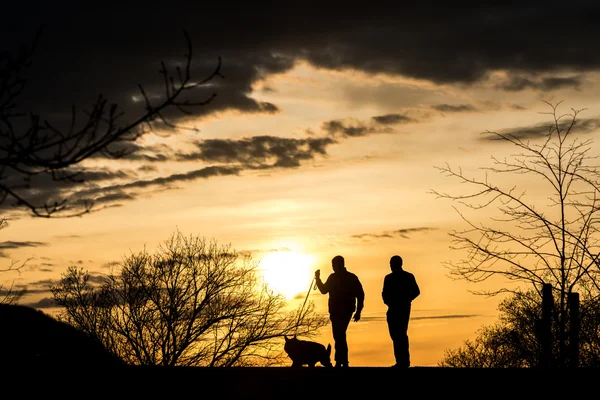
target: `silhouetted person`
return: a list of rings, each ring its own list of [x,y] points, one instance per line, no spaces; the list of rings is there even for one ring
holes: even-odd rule
[[[420,289],[413,274],[403,270],[403,260],[399,255],[393,255],[390,260],[390,267],[392,272],[385,276],[382,293],[383,302],[388,306],[386,315],[390,336],[393,342],[393,347],[396,363],[394,367],[408,368],[410,365],[410,359],[408,329],[412,301],[420,295]]]
[[[364,293],[362,285],[357,276],[346,269],[344,258],[339,255],[332,258],[332,268],[334,272],[330,274],[325,283],[320,280],[320,270],[315,270],[315,278],[317,286],[322,294],[329,293],[328,306],[332,328],[333,337],[335,344],[335,355],[336,367],[348,367],[348,348],[346,335],[347,329],[353,314],[355,323],[360,320],[362,310],[364,306]]]

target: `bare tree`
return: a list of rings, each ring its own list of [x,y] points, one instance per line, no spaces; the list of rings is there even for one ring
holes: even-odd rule
[[[68,217],[79,216],[102,208],[94,207],[93,199],[80,198],[72,194],[56,199],[40,199],[35,196],[37,186],[47,178],[68,188],[73,193],[75,188],[84,182],[81,168],[76,168],[86,159],[99,154],[116,159],[127,155],[128,151],[122,144],[134,142],[157,125],[173,129],[179,127],[165,114],[175,109],[184,115],[190,114],[192,110],[205,106],[215,98],[216,93],[198,100],[191,96],[194,90],[204,87],[217,77],[222,77],[220,57],[213,71],[201,79],[194,79],[191,74],[192,44],[188,34],[184,32],[187,50],[183,67],[168,68],[162,61],[159,73],[164,83],[164,92],[158,102],[153,103],[141,84],[137,86],[145,103],[144,111],[138,115],[126,116],[118,105],[99,95],[89,109],[80,110],[73,104],[70,125],[63,130],[38,114],[23,110],[27,100],[24,96],[27,83],[26,71],[34,65],[35,48],[40,36],[40,30],[30,45],[24,45],[14,54],[7,50],[0,52],[0,206],[26,210],[35,217]],[[24,291],[0,285],[0,303],[14,303],[23,295]],[[8,266],[0,268],[0,272],[20,272],[29,259],[22,261],[13,261]],[[6,226],[6,218],[2,217],[0,228]]]
[[[525,141],[515,134],[485,131],[484,134],[514,146],[519,151],[508,159],[492,158],[493,166],[481,168],[486,174],[480,178],[467,176],[463,171],[449,166],[437,167],[441,173],[460,182],[463,193],[453,194],[431,191],[439,198],[448,199],[458,204],[455,208],[466,224],[466,229],[451,231],[452,244],[450,248],[466,253],[466,257],[459,261],[446,263],[452,278],[478,283],[497,278],[505,279],[498,289],[474,291],[479,294],[494,295],[516,290],[515,286],[520,283],[541,292],[544,282],[552,285],[557,300],[554,315],[557,321],[562,365],[565,361],[566,353],[568,308],[567,301],[569,293],[581,289],[589,292],[591,298],[598,297],[598,257],[600,253],[598,225],[600,206],[600,170],[594,163],[596,156],[590,155],[593,141],[572,138],[580,109],[566,114],[557,114],[558,104],[547,103],[551,108],[552,122],[545,137],[538,142]],[[545,192],[528,196],[527,188],[520,189],[512,182],[503,187],[493,182],[491,176],[523,176],[543,186]],[[467,215],[467,211],[480,215],[480,222],[475,222],[475,217]],[[505,178],[503,182],[511,182]]]
[[[201,79],[191,79],[192,45],[188,34],[184,32],[187,48],[183,67],[168,68],[163,61],[159,72],[164,82],[164,93],[157,105],[152,102],[143,87],[139,85],[141,95],[145,102],[145,111],[139,115],[125,117],[118,105],[110,103],[100,94],[89,109],[80,114],[73,104],[71,122],[68,128],[61,129],[38,114],[23,112],[22,105],[26,83],[25,72],[31,67],[39,32],[31,46],[24,46],[14,55],[8,51],[0,52],[0,205],[11,205],[28,210],[36,217],[49,217],[54,216],[69,217],[85,214],[92,210],[93,203],[92,199],[70,199],[64,198],[52,201],[46,198],[41,204],[27,196],[35,184],[32,178],[48,176],[54,181],[69,184],[82,183],[81,171],[73,168],[85,160],[100,153],[108,157],[121,158],[128,153],[120,144],[137,140],[157,123],[171,127],[176,125],[165,116],[167,111],[175,109],[186,115],[196,108],[206,106],[217,94],[201,99],[192,99],[183,95],[204,86],[220,75],[221,61],[219,57],[215,68],[209,75]]]
[[[289,311],[284,298],[271,292],[257,274],[256,265],[249,256],[242,256],[227,246],[219,246],[216,242],[193,236],[187,237],[178,232],[163,243],[153,255],[145,250],[125,258],[117,273],[108,274],[100,286],[91,285],[89,273],[71,266],[58,285],[52,287],[54,300],[64,308],[60,318],[76,327],[100,339],[107,348],[130,364],[140,365],[187,366],[206,366],[217,367],[278,364],[283,361],[282,336],[296,334],[310,337],[328,322],[324,316],[315,314],[313,305]]]
[[[466,340],[460,348],[446,350],[443,358],[437,364],[442,367],[477,368],[531,368],[539,365],[539,355],[541,350],[537,331],[542,318],[541,307],[541,299],[535,289],[527,292],[519,292],[501,301],[499,306],[500,316],[499,321],[493,325],[481,328],[473,340]],[[580,346],[579,363],[580,367],[600,367],[600,337],[598,333],[600,329],[600,299],[590,299],[585,297],[581,304],[581,329],[579,333],[579,342]],[[559,361],[560,353],[559,342],[553,342],[552,353],[555,363]],[[550,329],[558,336],[559,324],[555,320]]]

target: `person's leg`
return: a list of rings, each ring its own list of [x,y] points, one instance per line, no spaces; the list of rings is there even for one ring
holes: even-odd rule
[[[408,327],[410,318],[411,306],[409,305],[404,311],[402,318],[402,328],[404,335],[404,341],[403,345],[404,349],[404,354],[405,366],[408,367],[410,366],[410,355],[409,346]]]
[[[346,333],[352,314],[348,315],[335,315],[330,315],[330,319],[332,323],[332,330],[335,346],[335,354],[334,358],[336,362],[336,366],[344,365],[348,365],[348,352],[347,337]]]
[[[390,336],[393,342],[393,347],[396,365],[400,367],[406,367],[410,366],[409,342],[407,333],[408,327],[408,322],[410,314],[410,308],[404,308],[400,309],[388,310],[386,317]]]
[[[400,355],[399,330],[398,316],[392,310],[388,310],[386,314],[386,318],[390,337],[392,340],[393,349],[395,361],[395,366],[398,366],[400,363]]]

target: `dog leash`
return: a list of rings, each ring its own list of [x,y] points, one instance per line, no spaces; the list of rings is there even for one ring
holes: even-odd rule
[[[297,331],[303,311],[309,296],[311,289],[314,290],[317,288],[315,280],[315,278],[313,277],[302,306],[299,312],[298,319],[296,326],[296,331]],[[313,286],[314,283],[314,288]]]

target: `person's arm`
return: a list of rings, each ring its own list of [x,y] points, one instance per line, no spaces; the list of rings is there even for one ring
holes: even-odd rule
[[[418,285],[414,276],[413,274],[412,279],[412,287],[410,295],[410,300],[412,301],[417,298],[420,294],[420,289]]]
[[[389,299],[390,301],[389,294],[389,286],[388,281],[389,277],[387,274],[384,279],[383,287],[382,292],[382,299],[385,305],[389,305]]]
[[[359,321],[361,317],[361,313],[364,307],[364,300],[365,296],[363,288],[361,283],[359,279],[357,277],[356,279],[356,292],[355,297],[356,295],[357,304],[356,311],[353,318],[355,322]]]
[[[315,281],[317,286],[319,290],[322,294],[327,294],[329,291],[329,277],[325,283],[322,282],[320,276],[320,270],[316,270],[315,273]]]

